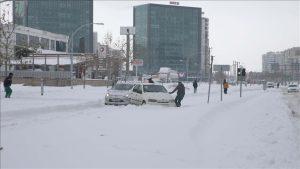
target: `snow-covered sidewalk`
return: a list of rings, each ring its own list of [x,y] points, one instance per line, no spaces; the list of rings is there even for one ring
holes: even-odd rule
[[[1,166],[7,168],[60,168],[75,167],[86,168],[93,167],[98,168],[105,167],[134,168],[156,168],[160,167],[169,168],[181,167],[212,168],[222,167],[237,168],[300,168],[300,157],[299,138],[296,131],[289,108],[284,101],[280,90],[274,89],[263,91],[260,86],[249,86],[244,90],[243,97],[239,98],[238,87],[231,87],[228,95],[224,95],[224,101],[220,102],[219,85],[213,86],[212,91],[211,103],[207,105],[207,86],[200,83],[199,94],[194,94],[188,89],[181,108],[158,106],[104,106],[102,101],[106,90],[104,87],[88,87],[84,90],[79,85],[73,90],[63,87],[59,88],[51,87],[46,87],[46,95],[40,96],[38,87],[26,87],[18,85],[13,86],[14,91],[12,99],[2,99],[2,134],[1,141],[4,148],[1,152]]]

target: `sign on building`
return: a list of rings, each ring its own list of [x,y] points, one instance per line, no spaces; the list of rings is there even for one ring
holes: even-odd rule
[[[143,66],[143,59],[133,59],[131,62],[132,65],[135,66]]]
[[[134,35],[135,33],[135,27],[120,27],[120,35],[128,35],[129,34],[130,35]]]
[[[171,1],[170,0],[170,4],[173,5],[179,5],[179,2]]]
[[[214,71],[217,71],[221,72],[226,71],[230,71],[230,65],[214,65],[213,68]]]
[[[178,75],[180,77],[185,77],[185,73],[183,72],[179,72]]]

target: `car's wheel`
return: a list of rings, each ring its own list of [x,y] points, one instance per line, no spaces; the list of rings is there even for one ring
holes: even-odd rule
[[[105,105],[108,105],[106,102]]]
[[[145,102],[147,101],[143,100],[141,105],[145,105],[147,103]]]

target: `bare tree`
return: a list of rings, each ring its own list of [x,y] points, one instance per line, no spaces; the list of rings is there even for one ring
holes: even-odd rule
[[[5,73],[7,76],[8,66],[10,63],[11,57],[13,57],[14,53],[14,44],[13,46],[14,38],[15,25],[14,23],[9,21],[10,12],[7,10],[1,10],[2,13],[0,17],[0,61],[1,67],[4,63],[5,67]]]
[[[110,48],[113,41],[113,37],[111,32],[106,32],[104,36],[104,40],[103,44],[108,45]]]

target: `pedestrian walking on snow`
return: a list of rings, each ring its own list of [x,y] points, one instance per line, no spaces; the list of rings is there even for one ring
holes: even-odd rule
[[[194,93],[198,92],[197,91],[198,83],[197,85],[197,80],[194,80],[193,85],[194,89]]]
[[[175,92],[176,91],[177,91],[177,95],[175,99],[175,103],[177,107],[180,107],[181,105],[181,101],[183,100],[185,93],[185,88],[182,82],[178,82],[178,84],[176,88],[171,92],[168,92],[171,94]]]
[[[5,98],[10,98],[11,94],[12,94],[12,90],[11,87],[12,81],[13,73],[9,73],[9,75],[5,78],[4,83],[5,92],[6,92]]]
[[[223,82],[224,94],[227,94],[227,91],[229,87],[228,81],[227,83],[225,78]]]

